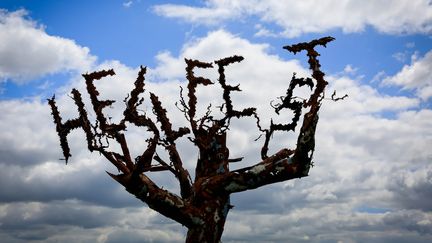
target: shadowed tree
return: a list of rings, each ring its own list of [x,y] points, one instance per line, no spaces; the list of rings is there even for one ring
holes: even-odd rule
[[[150,99],[156,119],[150,117],[138,111],[138,107],[144,100],[138,96],[144,92],[144,79],[146,68],[141,67],[133,89],[124,101],[126,105],[121,121],[117,124],[110,123],[102,112],[104,108],[113,104],[114,100],[99,100],[99,94],[93,82],[107,76],[115,75],[113,70],[95,72],[83,75],[96,117],[95,124],[90,122],[80,93],[77,89],[72,89],[72,97],[78,109],[79,117],[62,122],[54,97],[48,100],[66,162],[71,157],[67,136],[73,129],[79,128],[85,131],[88,149],[99,152],[119,170],[119,174],[108,174],[125,187],[127,191],[161,214],[178,222],[188,228],[186,242],[205,242],[212,243],[220,241],[228,212],[232,208],[230,201],[230,194],[253,189],[269,184],[307,176],[311,166],[315,143],[314,137],[318,119],[318,114],[327,84],[317,58],[319,54],[314,50],[317,45],[324,46],[335,38],[326,37],[306,43],[302,43],[283,47],[294,54],[306,50],[312,78],[297,78],[293,74],[285,95],[281,97],[278,104],[272,104],[276,115],[287,109],[292,111],[294,115],[291,121],[284,124],[277,124],[271,121],[269,128],[263,128],[254,107],[235,111],[230,92],[241,91],[239,86],[227,85],[224,72],[226,66],[243,60],[242,56],[231,56],[214,62],[219,74],[218,81],[222,89],[224,104],[220,107],[223,117],[219,119],[212,117],[210,108],[201,119],[196,117],[197,98],[195,93],[199,85],[215,85],[210,79],[194,76],[194,68],[213,68],[213,64],[199,61],[186,59],[187,97],[181,91],[179,107],[187,119],[189,127],[173,128],[169,118],[158,97],[150,92]],[[264,138],[261,154],[262,161],[252,166],[230,171],[228,163],[240,161],[244,158],[230,158],[226,144],[227,132],[232,118],[252,117],[256,120],[257,126]],[[126,127],[131,124],[144,128],[152,134],[147,140],[147,146],[140,156],[131,157],[125,135]],[[274,154],[268,155],[269,142],[275,132],[293,132],[297,126],[303,110],[305,110],[295,149],[283,148]],[[186,135],[199,152],[193,181],[190,174],[185,168],[175,142]],[[180,195],[165,190],[150,179],[148,172],[168,171],[173,174],[178,181],[180,189]],[[313,91],[308,99],[300,100],[293,97],[293,91],[296,87],[306,85]],[[115,140],[120,146],[121,152],[108,151],[109,147],[103,141]],[[155,152],[159,147],[164,148],[169,156],[169,161],[164,160]]]

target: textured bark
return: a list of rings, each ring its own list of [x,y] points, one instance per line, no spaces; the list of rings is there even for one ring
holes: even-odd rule
[[[188,228],[186,242],[201,242],[214,243],[220,241],[228,213],[231,208],[230,201],[230,194],[254,189],[269,184],[307,176],[312,165],[313,154],[315,147],[315,133],[319,119],[318,114],[327,84],[317,58],[319,54],[314,50],[317,45],[324,46],[334,38],[326,37],[314,41],[283,47],[294,54],[301,51],[307,51],[309,67],[312,72],[312,78],[297,78],[294,74],[289,82],[285,96],[280,97],[278,104],[271,103],[277,116],[287,109],[294,113],[293,119],[283,124],[276,124],[271,121],[269,128],[263,128],[254,107],[237,110],[231,99],[233,91],[241,92],[240,85],[229,85],[226,79],[225,67],[243,61],[243,56],[232,56],[215,61],[219,75],[218,82],[221,87],[224,103],[218,109],[225,115],[220,119],[216,119],[212,116],[211,103],[203,117],[196,117],[198,100],[195,94],[199,85],[207,86],[216,84],[207,78],[194,76],[194,68],[213,68],[213,64],[194,60],[186,59],[187,96],[183,98],[183,90],[181,88],[179,108],[184,114],[190,126],[174,129],[163,105],[156,94],[150,93],[150,100],[156,120],[151,119],[137,109],[145,100],[138,97],[144,93],[146,68],[141,67],[134,88],[125,100],[124,118],[117,124],[111,124],[101,111],[115,102],[112,100],[98,100],[99,92],[93,82],[109,75],[115,75],[113,70],[101,71],[83,75],[96,119],[95,125],[90,123],[80,92],[75,89],[72,90],[73,99],[77,105],[79,117],[63,122],[54,98],[47,100],[52,110],[53,118],[66,162],[71,156],[67,136],[73,129],[82,128],[86,134],[87,146],[90,151],[96,151],[103,155],[119,170],[119,174],[108,173],[111,177],[124,186],[127,191],[156,211]],[[229,162],[240,162],[244,158],[230,158],[226,143],[231,119],[239,119],[245,117],[255,117],[258,129],[265,138],[261,151],[262,161],[252,166],[233,171],[229,170]],[[148,130],[153,135],[147,140],[147,146],[141,154],[132,159],[124,133],[129,123]],[[177,149],[177,140],[186,136],[199,149],[194,181],[190,176],[189,171],[184,168],[182,159]],[[295,148],[281,148],[276,154],[268,155],[268,148],[273,134],[277,132],[294,132],[300,120],[302,112],[306,112],[303,117]],[[177,178],[181,195],[177,195],[158,186],[148,177],[148,173],[167,171]],[[312,92],[309,98],[302,101],[293,97],[293,90],[298,86],[309,86]],[[121,152],[108,151],[108,138],[120,144]],[[158,147],[164,148],[166,160],[156,153]],[[336,101],[347,97],[335,98],[335,92],[330,99]]]
[[[218,199],[213,199],[206,201],[202,202],[204,208],[202,216],[202,218],[205,223],[194,227],[189,227],[186,239],[186,243],[194,243],[198,242],[207,243],[219,243],[223,232],[226,219],[229,210],[231,206],[229,204],[229,195],[222,197],[218,197]]]
[[[190,227],[187,236],[187,242],[209,242],[207,243],[219,242],[222,234],[225,222],[230,206],[228,193],[220,193],[215,191],[208,187],[207,178],[219,175],[224,175],[229,172],[228,163],[229,151],[226,145],[226,133],[221,134],[211,133],[200,137],[205,139],[200,141],[200,156],[196,168],[196,176],[194,186],[194,194],[191,200],[192,204],[201,211],[201,218],[204,224],[194,227]],[[209,129],[210,132],[219,130],[217,128]]]

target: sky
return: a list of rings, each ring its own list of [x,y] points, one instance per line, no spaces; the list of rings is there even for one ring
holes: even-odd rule
[[[60,1],[0,0],[0,154],[0,239],[4,242],[183,242],[187,230],[172,220],[166,219],[129,194],[104,172],[116,172],[115,168],[98,155],[87,151],[84,132],[76,130],[68,136],[72,157],[66,166],[46,99],[55,95],[63,118],[70,119],[78,116],[70,94],[73,87],[80,90],[90,106],[81,74],[113,67],[117,75],[96,82],[102,98],[118,100],[110,109],[103,110],[115,121],[119,119],[124,108],[122,101],[133,87],[140,65],[147,66],[145,101],[141,109],[152,113],[148,96],[151,91],[159,96],[176,128],[187,123],[175,104],[179,99],[180,86],[186,86],[184,57],[210,62],[232,55],[242,55],[246,60],[227,67],[226,73],[229,84],[239,84],[243,91],[234,93],[233,103],[238,109],[254,106],[264,121],[289,119],[289,114],[278,116],[271,112],[270,102],[283,95],[294,72],[300,77],[310,77],[305,53],[291,54],[283,46],[327,36],[337,38],[326,47],[319,47],[320,60],[328,82],[327,97],[336,89],[338,95],[349,95],[342,101],[324,100],[317,129],[314,165],[308,177],[279,183],[232,195],[231,203],[235,206],[229,213],[222,238],[226,242],[432,242],[432,71],[432,2],[428,0],[385,0],[257,1],[253,0],[161,1],[134,0],[92,1]],[[232,157],[245,157],[244,161],[231,168],[239,168],[257,163],[263,140],[254,141],[260,135],[251,119],[234,120],[227,137]],[[216,87],[198,87],[199,112],[204,112],[209,103],[216,104],[221,101],[221,90]],[[146,132],[132,127],[126,134],[133,154],[139,154],[145,145]],[[186,168],[193,172],[197,156],[195,148],[185,139],[179,145]],[[275,134],[270,147],[273,152],[285,147],[294,148],[297,134]],[[167,173],[152,173],[150,177],[167,189],[178,192],[176,181]],[[210,69],[196,73],[216,80],[217,69]],[[304,89],[297,94],[304,97],[308,95]]]

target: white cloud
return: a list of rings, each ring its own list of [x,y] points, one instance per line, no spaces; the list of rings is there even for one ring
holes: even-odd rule
[[[381,32],[393,34],[416,33],[423,33],[430,34],[432,30],[432,7],[429,0],[416,0],[407,2],[403,0],[363,1],[348,0],[344,1],[333,0],[317,2],[313,1],[296,1],[292,0],[276,1],[248,1],[242,0],[226,1],[207,0],[204,7],[200,7],[172,4],[155,5],[154,11],[160,15],[172,18],[177,18],[197,24],[217,24],[226,20],[242,18],[249,16],[258,16],[263,22],[274,23],[283,29],[279,35],[290,37],[296,37],[304,33],[323,33],[333,29],[341,29],[345,32],[356,32],[363,31],[367,26],[371,26]],[[259,28],[257,35],[266,35],[270,33],[264,28]]]
[[[56,133],[52,129],[50,122],[50,115],[48,107],[41,103],[37,97],[35,99],[22,102],[17,100],[6,100],[0,102],[0,111],[2,115],[0,125],[2,132],[0,139],[2,145],[0,151],[3,162],[12,163],[19,166],[32,165],[42,162],[53,156],[58,159],[58,155],[54,151],[49,149],[57,143]],[[36,134],[34,131],[38,131]]]
[[[372,214],[356,212],[352,212],[342,205],[329,205],[318,208],[305,208],[294,210],[277,215],[250,211],[238,213],[233,213],[229,216],[233,219],[227,223],[226,232],[222,239],[225,242],[247,242],[261,242],[304,242],[306,237],[308,242],[424,242],[430,240],[430,230],[429,225],[422,226],[419,222],[423,222],[428,223],[432,216],[430,213],[424,213],[414,210],[405,210],[397,212],[392,212],[376,214]],[[250,227],[249,231],[239,232],[234,231],[242,228]]]
[[[19,10],[15,12],[8,12],[4,10],[0,10],[0,57],[0,80],[11,80],[18,83],[22,83],[27,82],[34,78],[40,77],[44,75],[58,72],[75,70],[79,71],[88,70],[97,58],[89,54],[89,49],[78,45],[72,40],[47,34],[43,27],[35,22],[29,19],[25,10]]]
[[[344,73],[348,75],[352,75],[356,73],[358,70],[359,69],[354,67],[350,64],[349,64],[347,65],[346,65],[344,69]]]
[[[8,235],[4,231],[0,231],[3,240],[11,238],[6,242],[28,242],[30,241],[57,242],[138,242],[145,239],[151,242],[178,242],[184,237],[181,228],[175,228],[171,229],[173,222],[169,222],[152,210],[146,207],[136,208],[132,208],[128,207],[115,209],[108,207],[92,204],[86,204],[81,201],[73,199],[74,200],[55,201],[47,203],[35,202],[30,202],[8,203],[4,205],[4,213],[0,215],[0,219],[2,223],[1,227],[9,229]],[[21,224],[25,224],[24,228]]]
[[[418,97],[426,101],[432,96],[432,72],[429,70],[432,70],[432,51],[428,51],[423,57],[419,58],[415,55],[412,56],[412,61],[410,65],[406,65],[397,73],[394,76],[388,77],[383,80],[383,84],[388,85],[395,85],[400,86],[406,89],[416,90]]]
[[[234,195],[231,202],[235,207],[230,213],[223,238],[223,242],[284,242],[288,241],[335,242],[393,242],[397,239],[407,242],[425,242],[432,237],[430,226],[432,219],[430,209],[432,194],[430,159],[432,155],[428,145],[432,143],[432,110],[418,108],[420,103],[416,98],[384,95],[379,90],[345,76],[327,75],[330,84],[328,97],[335,88],[339,95],[348,94],[348,98],[340,102],[325,101],[321,110],[317,133],[315,164],[309,177]],[[70,242],[78,235],[87,241],[113,242],[125,239],[147,239],[157,241],[179,241],[184,238],[185,229],[145,207],[104,174],[104,170],[113,171],[113,167],[96,155],[90,155],[84,144],[84,133],[75,131],[69,137],[73,156],[67,166],[57,160],[61,153],[46,101],[0,101],[1,140],[8,152],[0,151],[0,223],[1,238],[24,242],[31,236],[50,242]],[[151,114],[148,91],[159,95],[175,127],[184,123],[184,117],[173,104],[179,99],[179,85],[185,85],[184,58],[193,58],[208,62],[235,54],[244,56],[246,60],[228,66],[226,70],[227,82],[233,85],[239,83],[243,91],[232,93],[234,107],[239,109],[255,105],[267,121],[272,113],[269,104],[272,99],[284,94],[293,71],[297,71],[299,77],[309,76],[307,70],[288,52],[282,57],[269,54],[270,45],[251,42],[219,29],[185,44],[177,57],[166,51],[157,55],[157,66],[149,69],[146,84],[145,103],[141,108]],[[138,71],[117,61],[106,61],[95,69],[114,68],[118,75],[95,81],[102,99],[116,99],[117,103],[105,112],[117,120],[124,107],[122,101],[132,87]],[[257,161],[261,141],[253,142],[258,133],[253,120],[244,119],[234,123],[228,134],[232,157],[245,156],[247,161],[235,166],[244,166]],[[65,119],[74,118],[77,112],[72,100],[67,95],[73,86],[82,91],[84,99],[88,101],[82,77],[76,76],[57,94],[60,111]],[[211,87],[198,86],[199,101],[205,109],[205,102],[220,102],[221,91],[217,83]],[[145,131],[132,128],[127,136],[133,153],[140,153],[145,144]],[[185,139],[178,146],[188,168],[192,169],[196,161],[196,152]],[[296,144],[294,135],[275,136],[272,149]],[[154,177],[168,189],[178,186],[168,173],[154,173]],[[216,81],[217,69],[206,71],[196,70],[196,75],[205,75]],[[64,209],[67,213],[64,220],[58,217]],[[385,117],[384,112],[394,113],[393,117]],[[33,154],[42,154],[35,159]]]
[[[334,76],[329,76],[328,79],[331,85],[328,90],[337,90],[337,97],[346,95],[350,96],[342,102],[337,102],[324,107],[327,113],[333,116],[345,116],[349,114],[370,114],[388,111],[399,111],[411,108],[416,108],[420,102],[417,98],[411,98],[404,96],[390,96],[379,92],[379,91],[368,85],[363,84],[358,81],[345,76],[340,77]]]
[[[409,42],[404,45],[408,48],[414,48],[415,47],[415,43],[413,42]]]
[[[123,4],[123,7],[127,8],[131,7],[131,6],[133,3],[133,1],[126,1],[128,2],[123,2],[122,6]]]
[[[256,30],[257,28],[257,32],[253,35],[260,37],[277,37],[278,35],[278,34],[268,29],[260,24],[256,24],[255,27]]]
[[[407,58],[408,53],[406,52],[396,52],[398,53],[394,53],[392,56],[393,58],[402,63],[404,63]]]
[[[225,20],[240,16],[243,9],[242,3],[235,9],[236,2],[230,3],[230,1],[221,1],[221,3],[213,2],[206,2],[206,7],[194,7],[183,5],[170,4],[158,5],[154,6],[154,11],[158,14],[169,17],[180,18],[186,21],[194,23],[207,24],[215,24]],[[214,5],[217,4],[217,7]],[[232,6],[234,9],[231,9]],[[241,11],[234,11],[239,10]]]

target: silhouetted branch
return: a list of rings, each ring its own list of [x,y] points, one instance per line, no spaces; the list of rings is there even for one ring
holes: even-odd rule
[[[166,137],[167,143],[168,144],[174,144],[175,140],[176,140],[180,137],[189,133],[191,133],[190,132],[189,128],[185,127],[181,127],[178,131],[173,131],[172,129],[172,125],[167,116],[166,111],[162,106],[161,102],[160,102],[158,97],[155,94],[151,93],[150,94],[151,101],[153,105],[153,110],[157,118],[158,122],[160,122],[162,131],[164,131]]]
[[[333,94],[331,96],[331,100],[337,102],[335,101],[343,100],[348,97],[348,94],[343,95],[345,96],[339,97],[335,97],[336,95],[336,90],[334,90]]]
[[[116,101],[112,100],[102,100],[102,101],[98,99],[99,93],[93,83],[94,80],[98,80],[102,78],[108,76],[112,76],[116,73],[111,69],[107,71],[103,70],[98,72],[94,72],[89,74],[83,74],[84,79],[85,77],[87,90],[90,96],[91,101],[98,120],[100,124],[100,129],[108,136],[114,138],[116,133],[121,130],[124,130],[125,128],[124,124],[108,124],[104,115],[102,112],[102,109],[113,104]]]
[[[319,53],[314,50],[315,46],[320,45],[326,47],[326,44],[334,40],[334,37],[325,37],[320,39],[312,41],[308,43],[302,43],[290,46],[285,46],[284,48],[294,53],[304,50],[307,52],[309,67],[312,72],[312,76],[316,81],[316,88],[308,101],[304,103],[303,107],[310,107],[310,109],[304,116],[303,123],[297,141],[297,146],[293,158],[293,162],[301,165],[301,171],[309,171],[315,146],[315,132],[318,119],[318,112],[321,105],[321,101],[324,96],[324,90],[328,82],[324,80],[324,74],[320,69],[321,66],[318,59]]]
[[[162,105],[157,96],[152,93],[151,92],[150,97],[153,105],[153,109],[156,116],[158,120],[161,125],[161,129],[164,131],[166,138],[166,142],[164,146],[169,153],[170,159],[173,164],[176,171],[176,175],[180,183],[181,192],[182,198],[187,198],[191,193],[191,185],[190,176],[188,171],[184,169],[182,161],[176,147],[175,140],[184,135],[189,133],[191,131],[185,127],[180,128],[177,132],[172,130],[172,126],[166,114],[166,110],[162,106]]]
[[[256,114],[256,108],[248,108],[241,110],[243,111],[234,110],[232,102],[230,95],[232,91],[241,91],[239,85],[231,86],[226,84],[225,71],[225,66],[237,62],[241,62],[244,58],[241,56],[235,56],[237,55],[225,58],[215,61],[218,66],[219,79],[218,80],[221,85],[223,89],[223,98],[225,102],[223,106],[221,106],[221,111],[224,106],[226,107],[225,117],[220,124],[224,124],[224,121],[233,117],[239,118],[245,116],[251,116]]]
[[[196,134],[197,129],[197,123],[195,119],[196,112],[197,98],[195,94],[197,85],[200,84],[207,86],[207,85],[214,84],[209,79],[201,77],[195,77],[193,70],[195,67],[204,68],[209,68],[213,67],[211,63],[207,63],[203,62],[197,60],[185,59],[186,65],[187,63],[186,70],[186,77],[189,81],[187,86],[188,92],[188,99],[189,97],[188,106],[188,113],[189,119],[193,133]]]
[[[294,115],[292,119],[291,123],[283,124],[275,124],[271,120],[270,129],[265,131],[265,141],[263,146],[261,150],[261,155],[262,159],[266,159],[268,150],[269,143],[274,131],[284,131],[288,132],[291,131],[295,131],[297,124],[301,115],[302,107],[303,102],[295,101],[293,95],[293,91],[296,86],[301,86],[306,85],[310,86],[311,91],[314,86],[312,79],[308,78],[296,78],[295,73],[294,73],[289,85],[287,92],[285,97],[280,97],[281,103],[276,105],[272,105],[277,115],[283,109],[289,109],[293,111]]]
[[[308,101],[301,103],[292,99],[293,90],[297,86],[308,85],[311,89],[315,86],[310,78],[302,79],[298,79],[293,74],[287,93],[286,97],[281,99],[282,103],[274,107],[277,114],[284,108],[292,109],[294,113],[294,117],[291,123],[282,125],[271,122],[270,129],[264,130],[265,134],[265,141],[261,152],[263,161],[253,166],[233,171],[227,174],[217,175],[211,178],[212,189],[228,193],[238,192],[253,189],[268,184],[300,177],[307,176],[311,165],[315,144],[315,132],[318,119],[318,113],[320,106],[321,99],[319,97],[324,95],[324,89],[327,83],[324,79],[324,74],[320,69],[320,65],[317,56],[320,56],[314,49],[316,45],[324,45],[333,40],[333,38],[324,38],[307,43],[302,43],[284,48],[295,53],[305,49],[309,58],[310,69],[312,70],[312,76],[317,82],[313,93]],[[311,108],[304,116],[303,123],[297,141],[297,146],[295,150],[284,149],[272,156],[268,157],[267,154],[269,141],[274,131],[285,131],[294,130],[301,114],[301,106]],[[261,128],[258,119],[257,124],[261,130]]]
[[[71,130],[81,127],[84,131],[86,135],[86,138],[89,150],[92,151],[96,148],[95,142],[94,135],[91,130],[91,124],[88,119],[87,113],[84,108],[84,104],[82,100],[81,95],[79,91],[75,89],[72,90],[73,99],[78,109],[79,117],[75,119],[67,120],[63,125],[62,120],[55,101],[55,96],[48,100],[48,102],[51,107],[53,118],[56,125],[56,129],[60,139],[60,143],[66,163],[67,163],[71,155],[70,150],[67,139],[67,135],[69,134]]]
[[[318,101],[318,97],[323,94],[325,86],[328,84],[323,78],[324,74],[320,69],[321,66],[317,58],[320,54],[314,50],[315,46],[320,45],[326,47],[326,43],[327,44],[335,39],[332,37],[324,37],[319,39],[307,43],[305,42],[289,46],[285,46],[282,48],[286,49],[294,54],[303,50],[307,51],[307,55],[309,58],[308,62],[309,64],[309,68],[313,71],[312,76],[317,82],[316,88],[314,92],[311,96],[308,102],[303,105],[306,106],[310,106]]]

